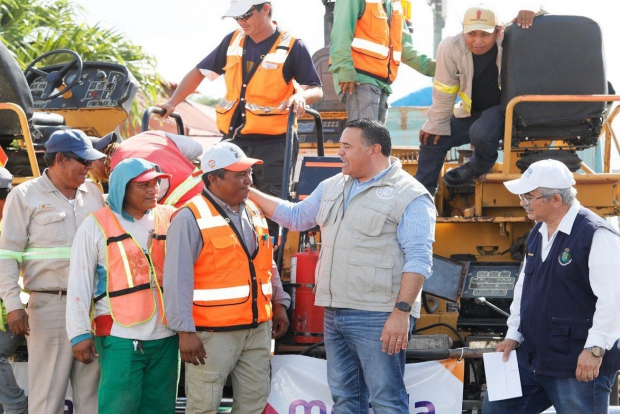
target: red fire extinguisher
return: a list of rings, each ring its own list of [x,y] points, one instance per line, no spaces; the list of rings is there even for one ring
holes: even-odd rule
[[[315,271],[318,260],[318,251],[308,250],[307,251],[296,253],[291,256],[291,283],[295,285],[293,319],[293,339],[296,343],[309,344],[320,342],[323,338],[324,307],[319,307],[314,305],[315,295],[313,291],[315,279]]]

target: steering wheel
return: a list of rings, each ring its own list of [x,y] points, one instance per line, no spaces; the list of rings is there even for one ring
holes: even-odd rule
[[[36,100],[50,100],[62,95],[71,89],[81,78],[83,67],[83,63],[81,57],[74,51],[66,49],[59,49],[43,54],[30,63],[24,72],[24,76],[28,77],[31,72],[37,75],[44,77],[46,81],[46,87],[40,97],[32,97]],[[68,54],[72,56],[72,59],[58,70],[46,71],[34,66],[45,58],[59,54]],[[77,72],[69,84],[64,83],[65,78],[69,70],[75,67]],[[52,95],[52,91],[64,84],[64,88]]]

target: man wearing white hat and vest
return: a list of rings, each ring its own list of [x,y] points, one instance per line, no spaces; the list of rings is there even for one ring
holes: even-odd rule
[[[553,405],[558,413],[608,413],[610,391],[620,366],[620,350],[617,345],[620,334],[620,285],[617,281],[618,268],[620,268],[620,236],[615,229],[595,213],[581,206],[575,198],[577,192],[573,175],[563,163],[552,159],[534,162],[519,179],[506,182],[505,186],[512,193],[518,195],[529,219],[537,221],[528,238],[526,255],[515,291],[505,340],[498,345],[496,350],[504,353],[504,361],[508,360],[511,351],[516,349],[523,397],[490,402],[487,392],[483,405],[484,414],[529,414],[540,413]]]
[[[288,327],[286,308],[290,303],[290,297],[284,292],[272,257],[273,241],[269,235],[265,217],[255,204],[247,199],[252,181],[252,168],[263,161],[247,157],[240,148],[230,142],[220,142],[204,153],[201,164],[205,189],[175,214],[167,235],[167,254],[165,260],[164,298],[168,326],[178,332],[181,358],[185,363],[187,404],[186,413],[217,413],[227,375],[231,374],[234,397],[232,409],[234,413],[260,414],[265,407],[270,388],[270,360],[271,338],[283,335]]]
[[[284,156],[284,147],[289,111],[294,111],[299,118],[305,111],[305,106],[321,100],[323,94],[320,80],[305,44],[277,26],[272,20],[272,6],[269,0],[231,0],[230,6],[223,16],[232,18],[238,23],[239,29],[227,35],[217,47],[184,77],[168,101],[159,106],[169,115],[179,103],[196,90],[205,77],[212,81],[225,74],[226,94],[216,108],[217,127],[226,139],[231,139],[249,156],[263,160],[265,164],[254,166],[254,185],[263,191],[280,197]],[[272,235],[276,234],[277,226],[270,225]]]

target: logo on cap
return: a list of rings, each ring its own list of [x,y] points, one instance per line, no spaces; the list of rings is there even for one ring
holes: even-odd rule
[[[532,175],[533,171],[534,170],[530,167],[523,175],[524,177],[528,178]]]
[[[234,148],[232,147],[228,147],[230,151],[234,153],[235,158],[240,158],[242,157],[240,153]]]
[[[216,164],[214,160],[212,159],[208,161],[208,165],[210,168],[214,168]]]
[[[482,11],[481,10],[477,10],[476,15],[477,20],[480,20],[481,15]]]

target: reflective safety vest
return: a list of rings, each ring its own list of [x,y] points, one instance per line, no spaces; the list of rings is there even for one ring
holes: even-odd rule
[[[180,207],[203,190],[202,174],[183,154],[172,140],[167,137],[163,131],[147,131],[136,135],[122,142],[114,154],[111,161],[111,169],[115,168],[118,163],[127,158],[141,158],[156,164],[166,173],[171,175],[169,180],[170,186],[164,198],[157,203]]]
[[[221,208],[202,195],[193,198],[186,206],[190,208],[195,217],[202,236],[203,248],[194,266],[194,278],[193,317],[196,328],[204,330],[225,331],[252,328],[272,318],[272,309],[271,298],[272,294],[271,275],[273,246],[271,242],[265,217],[255,204],[248,200],[244,203],[257,238],[257,248],[251,257],[230,220],[222,214]]]
[[[289,110],[286,105],[288,100],[294,93],[294,82],[285,83],[283,72],[283,67],[296,39],[286,32],[282,32],[268,53],[259,65],[249,82],[243,83],[243,52],[246,36],[240,29],[233,34],[228,50],[225,70],[226,94],[223,100],[219,102],[216,108],[216,116],[218,129],[225,135],[230,138],[238,134],[280,135],[286,133]],[[244,124],[239,132],[234,131],[235,125]],[[242,119],[241,123],[237,122],[238,117]]]
[[[144,252],[136,240],[122,228],[117,218],[107,206],[92,214],[105,237],[107,246],[106,259],[107,279],[106,294],[96,297],[95,302],[106,296],[108,297],[110,314],[115,323],[125,327],[146,323],[158,310],[164,323],[163,294],[162,290],[166,235],[174,209],[167,206],[159,206],[154,209],[155,217],[155,229],[153,234],[150,238],[148,256]],[[152,291],[152,286],[157,288],[157,303]]]
[[[392,14],[390,19],[384,7],[383,0],[365,0],[365,7],[363,15],[357,22],[353,40],[351,46],[351,53],[356,71],[391,84],[396,78],[402,55],[402,33],[404,21],[402,5],[399,0],[392,0]]]

